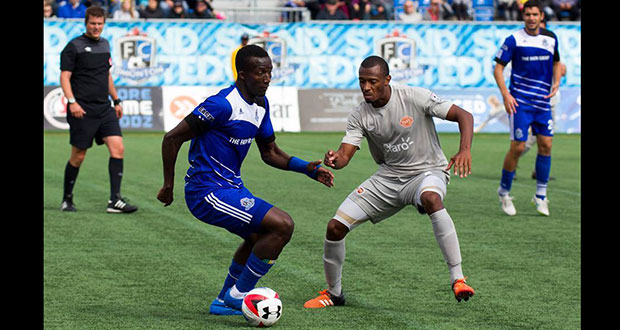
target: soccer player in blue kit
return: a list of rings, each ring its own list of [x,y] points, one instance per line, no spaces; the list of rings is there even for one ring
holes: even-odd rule
[[[269,114],[269,103],[265,95],[271,79],[272,61],[264,49],[255,45],[249,45],[239,50],[236,59],[238,74],[236,83],[209,97],[199,105],[174,128],[164,135],[162,146],[164,183],[156,198],[167,206],[173,202],[174,169],[179,149],[185,141],[191,140],[188,156],[190,165],[185,178],[185,199],[190,212],[201,221],[223,228],[244,239],[235,252],[221,291],[211,304],[209,313],[219,315],[241,314],[241,303],[245,293],[254,288],[259,280],[268,272],[291,237],[294,229],[294,222],[286,212],[255,196],[245,187],[240,175],[240,168],[253,140],[255,140],[262,160],[267,164],[276,168],[303,173],[329,187],[333,186],[333,173],[320,166],[321,160],[309,162],[288,155],[277,146]]]
[[[561,66],[558,48],[558,40],[554,33],[541,27],[541,21],[545,18],[540,2],[536,0],[529,0],[524,5],[522,14],[525,24],[524,28],[507,37],[495,57],[496,65],[494,71],[494,76],[503,98],[505,108],[510,120],[510,148],[505,157],[498,194],[502,210],[507,214],[512,216],[516,214],[516,210],[509,194],[519,158],[523,153],[528,135],[528,129],[531,125],[532,132],[537,138],[538,151],[535,167],[537,186],[532,202],[539,213],[546,216],[550,215],[548,206],[547,187],[551,165],[551,152],[553,132],[553,120],[549,100],[557,93],[561,77]],[[510,78],[510,89],[506,88],[503,76],[504,67],[512,60],[512,70]]]

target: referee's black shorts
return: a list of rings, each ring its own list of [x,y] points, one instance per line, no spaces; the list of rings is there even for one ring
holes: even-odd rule
[[[116,113],[112,107],[109,107],[109,109],[95,115],[87,115],[81,118],[77,118],[73,117],[67,108],[67,121],[70,127],[70,144],[75,147],[81,149],[87,149],[91,147],[94,139],[97,145],[100,145],[104,143],[103,139],[104,137],[117,135],[122,136],[119,120],[116,116]],[[89,110],[85,109],[88,114]]]

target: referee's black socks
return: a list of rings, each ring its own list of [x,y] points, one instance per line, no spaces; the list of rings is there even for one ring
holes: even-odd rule
[[[120,198],[120,193],[121,183],[123,172],[123,159],[116,158],[110,157],[109,160],[109,166],[110,188],[110,200],[114,201],[115,200]]]
[[[64,183],[63,200],[71,200],[73,188],[75,184],[79,171],[79,167],[73,167],[68,161],[65,168],[64,179]]]

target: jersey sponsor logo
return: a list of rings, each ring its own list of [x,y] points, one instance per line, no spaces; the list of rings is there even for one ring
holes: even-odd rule
[[[231,144],[238,145],[245,145],[250,144],[253,140],[253,138],[249,138],[241,139],[237,138],[229,137],[229,141]]]
[[[200,117],[201,119],[205,119],[209,121],[214,121],[214,116],[207,111],[203,106],[201,106],[196,110],[204,116],[204,118]]]
[[[411,127],[413,124],[414,119],[410,116],[404,116],[400,119],[399,123],[402,127],[407,128]]]
[[[247,211],[252,208],[255,204],[255,199],[253,198],[249,198],[245,197],[240,200],[240,203],[245,209]]]
[[[410,141],[410,137],[406,137],[408,138],[406,139],[403,137],[401,137],[400,141],[398,141],[394,143],[387,143],[383,144],[383,145],[386,150],[386,152],[399,152],[403,151],[408,150],[413,143],[413,141]]]

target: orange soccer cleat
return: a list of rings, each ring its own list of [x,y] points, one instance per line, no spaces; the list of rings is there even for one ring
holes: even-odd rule
[[[344,295],[342,292],[340,296],[334,296],[327,291],[328,290],[324,290],[319,292],[319,296],[310,300],[306,301],[304,304],[304,308],[322,308],[332,306],[340,306],[344,305],[345,301]]]
[[[459,303],[463,298],[463,300],[468,301],[469,298],[474,295],[474,289],[468,285],[466,284],[465,279],[457,279],[452,285],[452,289],[457,300]]]

